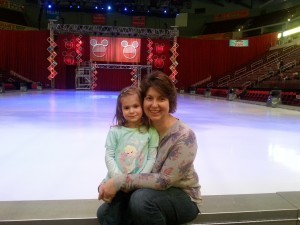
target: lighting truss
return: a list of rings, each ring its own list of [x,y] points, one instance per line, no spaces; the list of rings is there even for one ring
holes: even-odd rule
[[[126,64],[128,65],[124,64],[98,64],[96,63],[94,64],[95,68],[108,69],[132,69],[136,68],[141,69],[150,69],[153,67],[150,65],[134,65]]]
[[[61,24],[49,23],[49,29],[51,30],[56,34],[79,34],[84,35],[107,36],[133,37],[148,38],[171,39],[179,36],[179,32],[177,28],[173,29],[161,29],[149,28],[127,27],[108,26],[90,25],[66,24]]]
[[[139,87],[141,82],[142,69],[146,70],[147,71],[147,75],[151,74],[152,69],[152,65],[138,65],[114,64],[100,64],[94,63],[94,68],[109,69],[130,69],[131,71],[130,73],[132,77],[131,79],[132,83],[132,86],[136,86]]]

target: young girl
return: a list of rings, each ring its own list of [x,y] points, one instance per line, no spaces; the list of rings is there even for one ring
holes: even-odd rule
[[[107,180],[117,175],[124,174],[150,173],[156,158],[158,142],[158,135],[155,129],[150,127],[148,121],[143,117],[142,100],[139,89],[135,87],[127,87],[121,91],[117,99],[116,111],[114,119],[115,123],[111,128],[107,136],[105,147],[106,147],[105,161],[108,171],[107,177],[104,179],[103,184]],[[111,203],[106,202],[101,206],[103,214],[104,214],[99,221],[101,225],[126,224],[126,212],[127,206],[126,202],[128,202],[131,194],[121,191],[119,191]],[[101,196],[102,189],[100,185],[99,192],[99,196]]]

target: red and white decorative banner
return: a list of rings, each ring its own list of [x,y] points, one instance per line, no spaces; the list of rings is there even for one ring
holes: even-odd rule
[[[77,63],[81,63],[82,61],[82,57],[81,59],[82,55],[82,48],[83,50],[82,45],[82,36],[80,35],[74,40],[76,40],[75,51],[77,55],[76,57],[77,61]]]
[[[132,86],[133,86],[137,87],[138,85],[137,69],[135,66],[130,73],[132,77],[131,79],[132,83],[131,87]]]
[[[148,41],[147,48],[148,48],[147,53],[148,53],[147,60],[147,65],[152,65],[153,61],[152,56],[153,58],[153,47],[152,47],[153,45],[153,41],[149,38],[146,40]]]
[[[174,83],[176,84],[177,82],[176,78],[175,78],[178,73],[176,68],[178,64],[177,60],[175,59],[177,58],[179,54],[177,53],[177,49],[179,46],[177,42],[177,37],[174,37],[173,44],[172,48],[170,50],[172,53],[172,57],[171,55],[170,60],[172,63],[171,67],[170,65],[171,75],[169,76],[173,82]]]
[[[55,68],[57,65],[57,61],[56,63],[55,58],[57,55],[56,51],[55,53],[55,48],[57,45],[54,40],[54,36],[53,31],[50,30],[50,37],[47,38],[47,40],[50,44],[50,45],[47,49],[47,50],[50,54],[50,55],[47,59],[50,63],[49,67],[48,65],[48,70],[50,71],[50,75],[48,77],[49,81],[50,80],[54,79],[57,74]]]
[[[97,63],[92,63],[92,61],[90,66],[91,70],[91,73],[92,71],[91,76],[91,89],[94,90],[95,90],[96,86],[97,88],[97,82],[96,84],[97,78],[96,74],[97,76],[97,72],[98,74],[95,64]]]
[[[82,39],[81,41],[82,36],[80,35],[77,37],[72,36],[68,36],[63,40],[64,42],[64,49],[62,52],[63,60],[66,65],[75,65],[82,62],[82,49],[83,51],[82,44]]]

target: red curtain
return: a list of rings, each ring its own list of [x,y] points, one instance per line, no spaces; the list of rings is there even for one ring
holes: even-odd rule
[[[178,73],[176,78],[179,82],[175,85],[179,88],[184,87],[186,88],[197,82],[206,78],[211,75],[215,80],[243,64],[266,52],[270,45],[276,41],[276,34],[269,34],[256,37],[248,38],[249,42],[249,47],[229,47],[229,40],[203,40],[187,38],[178,38],[178,42],[179,46],[177,50],[179,54],[177,58],[178,65],[177,67]],[[51,54],[46,49],[50,46],[46,39],[50,36],[48,31],[0,31],[0,68],[8,71],[12,70],[34,81],[38,81],[47,84],[51,84],[48,79],[49,73],[47,69],[49,63],[47,59]],[[58,74],[55,78],[55,87],[63,89],[68,88],[73,88],[75,73],[74,75],[75,65],[67,65],[63,54],[66,45],[65,40],[74,37],[71,35],[59,35],[54,38],[58,45],[55,50],[58,54],[55,60],[58,64],[55,68]],[[124,87],[132,84],[130,70],[109,70],[101,69],[97,75],[97,90],[119,90]],[[171,54],[170,50],[172,40],[165,40],[153,39],[153,53],[160,61],[153,65],[153,69],[159,69],[169,75],[171,74],[169,67],[171,64],[170,60]],[[90,46],[88,35],[82,38],[82,60],[85,61],[89,60]],[[148,42],[147,39],[141,39],[141,59],[140,64],[145,65],[147,61],[148,50],[147,46]],[[146,72],[142,71],[143,75]]]
[[[239,66],[245,64],[249,61],[261,55],[267,51],[271,44],[275,42],[277,38],[275,33],[264,35],[261,36],[248,38],[249,42],[249,47],[229,47],[229,40],[203,40],[187,38],[178,38],[178,43],[179,45],[178,50],[179,56],[176,58],[179,64],[177,68],[178,70],[178,74],[175,78],[178,80],[177,87],[187,87],[210,76],[215,80],[230,72]]]
[[[47,59],[49,57],[49,53],[47,50],[49,44],[46,39],[50,36],[48,31],[0,31],[0,69],[8,71],[12,70],[17,73],[36,82],[41,82],[44,84],[50,84],[50,81],[48,79],[49,72],[46,68],[50,65]]]
[[[132,84],[131,77],[131,70],[127,69],[98,69],[97,72],[98,72],[97,77],[97,85],[96,90],[107,91],[119,91],[125,87],[133,85]]]

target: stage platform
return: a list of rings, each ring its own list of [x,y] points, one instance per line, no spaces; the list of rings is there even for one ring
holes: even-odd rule
[[[114,115],[117,92],[107,92],[42,90],[44,91],[8,92],[0,94],[0,178],[0,224],[9,224],[97,224],[95,216],[98,205],[96,189],[100,181],[106,174],[104,159],[104,142]],[[204,97],[180,93],[176,116],[190,126],[196,133],[198,144],[198,151],[194,166],[198,172],[204,198],[201,215],[192,224],[274,224],[299,225],[300,185],[300,137],[300,115],[299,111]]]

